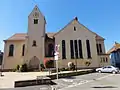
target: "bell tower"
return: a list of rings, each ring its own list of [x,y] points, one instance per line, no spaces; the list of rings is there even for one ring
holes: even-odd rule
[[[28,34],[26,43],[27,45],[26,57],[27,63],[31,64],[28,62],[32,62],[33,66],[34,66],[41,62],[41,60],[45,59],[44,58],[44,50],[45,46],[44,48],[45,39],[44,41],[45,37],[45,25],[46,23],[45,18],[41,12],[40,11],[38,7],[36,6],[38,5],[36,5],[33,10],[28,17],[28,31],[27,36]]]

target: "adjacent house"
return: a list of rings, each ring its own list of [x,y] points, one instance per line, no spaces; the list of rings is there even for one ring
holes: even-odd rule
[[[26,63],[31,67],[38,68],[40,63],[44,61],[44,59],[54,59],[54,47],[57,43],[58,44],[60,45],[59,52],[59,61],[58,59],[59,68],[66,67],[67,67],[69,61],[74,63],[77,62],[77,66],[81,68],[85,68],[87,67],[91,68],[94,67],[98,67],[111,64],[110,63],[109,56],[109,54],[106,54],[104,42],[105,39],[97,34],[93,32],[79,22],[77,17],[76,17],[63,27],[59,32],[54,33],[48,32],[50,33],[46,33],[46,27],[45,29],[46,23],[45,16],[43,15],[37,6],[35,6],[33,10],[28,17],[28,29],[27,33],[17,33],[12,36],[4,41],[5,44],[4,49],[4,61],[3,66],[4,64],[4,69],[12,69],[16,67],[16,65],[24,63]],[[90,63],[89,67],[85,64],[88,60]]]
[[[115,43],[113,46],[107,53],[110,54],[110,61],[111,65],[116,66],[114,67],[119,67],[120,69],[120,44],[116,42]]]

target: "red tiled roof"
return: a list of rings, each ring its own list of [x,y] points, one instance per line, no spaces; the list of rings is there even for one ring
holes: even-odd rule
[[[17,33],[15,34],[6,40],[5,41],[18,40],[25,40],[27,35],[26,33]],[[52,38],[55,33],[47,33],[48,37]]]
[[[26,33],[17,33],[15,34],[9,38],[8,37],[7,41],[10,40],[25,40],[27,35]],[[6,40],[5,39],[5,41],[6,41]]]
[[[27,35],[26,33],[19,33],[15,34],[11,37],[6,40],[25,40]],[[96,39],[99,40],[104,40],[104,38],[100,36],[94,32],[93,32],[86,27],[80,23],[79,22],[76,17],[75,19],[74,19],[65,26],[64,28],[71,23],[71,22],[76,21],[84,27],[91,32],[96,35]],[[56,34],[60,33],[63,29],[62,28],[59,32],[53,33],[46,33],[48,37],[53,38]]]
[[[17,33],[15,34],[9,38],[4,41],[13,40],[25,40],[27,35],[26,33]],[[53,36],[57,33],[47,33],[48,37],[53,38]],[[95,32],[96,36],[96,39],[105,39],[103,38],[97,34]]]

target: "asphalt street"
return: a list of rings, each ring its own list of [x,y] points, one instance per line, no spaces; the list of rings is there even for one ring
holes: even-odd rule
[[[120,90],[120,74],[116,74],[100,73],[93,73],[89,74],[77,76],[70,77],[66,78],[62,78],[58,80],[52,80],[57,83],[57,85],[51,86],[47,85],[41,86],[42,85],[38,86],[32,86],[26,87],[6,89],[0,89],[1,90],[52,90],[53,87],[57,89],[55,90],[114,90],[112,89],[116,90]]]

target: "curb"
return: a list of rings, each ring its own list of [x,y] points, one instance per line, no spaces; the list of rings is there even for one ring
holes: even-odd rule
[[[14,86],[15,87],[24,87],[28,86],[41,85],[55,85],[57,84],[52,81],[52,80],[56,79],[56,75],[58,74],[53,74],[55,75],[49,75],[45,76],[50,78],[49,79],[47,78],[40,79],[42,78],[40,78],[32,80],[27,80],[19,81],[15,81]],[[57,76],[60,78],[62,78],[74,76],[87,74],[96,72],[92,69],[93,70],[89,70],[85,71],[87,70],[83,71],[76,71],[78,72],[75,71],[73,72],[61,73]],[[39,76],[38,75],[38,77],[39,77]]]

